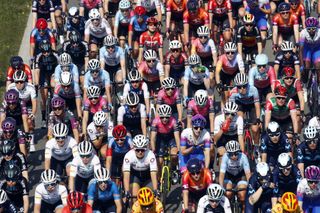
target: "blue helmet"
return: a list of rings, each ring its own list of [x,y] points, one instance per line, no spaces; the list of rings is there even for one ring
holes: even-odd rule
[[[193,116],[191,120],[192,122],[192,126],[195,127],[199,127],[204,128],[206,125],[206,120],[202,115],[198,114],[197,114]]]

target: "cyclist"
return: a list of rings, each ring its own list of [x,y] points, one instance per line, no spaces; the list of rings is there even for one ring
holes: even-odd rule
[[[29,210],[29,195],[28,182],[26,178],[21,175],[21,171],[19,167],[17,165],[13,164],[7,164],[3,169],[3,177],[1,181],[0,182],[0,189],[4,190],[6,193],[8,197],[14,206],[21,212],[27,213]]]
[[[186,168],[187,166],[187,170],[183,173],[182,178],[182,187],[183,207],[184,211],[188,209],[192,212],[196,212],[192,210],[197,206],[199,199],[205,195],[206,195],[206,190],[213,181],[212,177],[211,172],[208,168],[203,168],[203,162],[200,160],[196,158],[190,158],[187,163]]]
[[[23,59],[19,56],[12,56],[10,60],[10,65],[7,70],[6,87],[8,87],[8,85],[14,81],[13,78],[14,73],[19,70],[22,70],[27,76],[28,83],[33,83],[32,76],[32,72],[29,66],[23,62]]]
[[[232,213],[231,209],[230,202],[226,196],[224,196],[225,190],[218,184],[213,183],[208,186],[208,187],[205,195],[199,200],[197,209],[197,213],[216,212]]]
[[[125,54],[123,48],[117,45],[117,38],[112,36],[113,35],[107,35],[104,40],[104,45],[100,50],[100,65],[101,69],[109,71],[108,72],[110,77],[110,81],[112,82],[121,83],[125,81],[126,75]]]
[[[157,17],[158,21],[162,21],[162,12],[164,9],[162,3],[163,5],[163,2],[159,0],[149,0],[147,1],[137,0],[136,3],[137,6],[143,6],[146,10],[146,14],[150,17]]]
[[[98,14],[102,17],[104,16],[103,0],[81,0],[79,3],[79,14],[80,16],[85,18],[85,20],[91,19],[90,15],[90,11],[93,9],[95,9]]]
[[[278,203],[272,207],[272,213],[285,213],[289,212],[294,213],[302,213],[302,212],[298,204],[298,200],[296,195],[294,193],[290,192],[285,192],[281,198],[281,203]]]
[[[182,174],[186,169],[186,165],[189,159],[196,158],[205,162],[204,165],[205,168],[209,168],[210,160],[210,155],[211,139],[210,134],[205,128],[206,124],[206,120],[201,114],[197,114],[192,117],[191,121],[192,125],[192,128],[187,128],[182,131],[181,135],[180,146],[179,158],[180,170]]]
[[[120,180],[122,177],[122,171],[121,169],[123,164],[123,160],[125,155],[132,147],[132,141],[131,137],[127,136],[127,131],[124,125],[117,125],[112,129],[112,134],[113,138],[109,140],[108,145],[108,147],[106,155],[106,169],[111,172],[110,177],[114,180],[118,187],[120,184]]]
[[[57,30],[57,25],[55,17],[55,12],[56,8],[54,4],[57,1],[47,0],[42,1],[38,0],[33,0],[32,3],[32,27],[33,29],[36,25],[38,20],[41,19],[45,20],[46,21],[50,24],[49,27],[51,29]]]
[[[319,211],[320,209],[320,201],[319,203],[320,195],[320,168],[317,166],[311,165],[306,168],[304,172],[305,176],[306,177],[299,182],[297,189],[297,196],[299,205],[303,212],[310,212],[314,213]]]
[[[138,199],[133,205],[131,211],[133,213],[163,213],[164,211],[163,205],[162,205],[161,201],[157,199],[152,191],[149,187],[144,187],[140,189],[139,190],[137,194],[137,199]]]
[[[73,78],[74,82],[79,83],[79,71],[77,66],[73,63],[72,64],[72,59],[70,55],[67,53],[62,53],[59,58],[59,63],[56,67],[54,73],[54,79],[55,83],[53,86],[58,83],[59,83],[59,79],[61,75],[62,72],[66,71],[71,73]]]
[[[66,20],[66,25],[67,35],[66,37],[70,39],[69,35],[71,31],[76,31],[80,34],[81,38],[82,39],[84,35],[85,25],[85,19],[84,17],[79,15],[79,9],[76,7],[70,7],[68,11],[68,16]]]
[[[40,213],[58,212],[62,210],[63,206],[67,204],[67,197],[68,195],[66,187],[63,185],[58,183],[58,179],[55,170],[49,169],[45,169],[41,174],[41,181],[37,186],[35,190],[34,203],[34,208],[33,212],[36,213]]]
[[[124,157],[122,170],[123,172],[123,184],[126,197],[130,197],[130,193],[134,197],[136,197],[140,188],[144,186],[152,185],[153,190],[155,195],[159,197],[158,185],[158,181],[157,177],[158,169],[155,155],[149,148],[149,140],[143,135],[138,134],[133,139],[133,147]]]
[[[54,137],[46,142],[45,149],[45,169],[52,169],[56,171],[60,177],[65,169],[67,176],[69,176],[70,172],[70,163],[78,154],[77,146],[77,142],[71,136],[67,136],[68,128],[66,124],[62,123],[58,123],[53,126],[53,133]]]
[[[268,65],[268,56],[264,54],[258,54],[255,59],[255,63],[257,66],[252,67],[249,71],[249,77],[248,75],[249,81],[249,85],[256,87],[258,90],[260,101],[262,102],[269,99],[271,97],[274,86],[276,79],[276,77],[274,69],[272,66]]]
[[[187,5],[187,1],[185,0],[170,0],[166,2],[166,36],[169,37],[170,37],[171,32],[175,34],[179,34],[181,38],[182,42],[184,40],[183,29],[183,23],[180,21],[183,20],[183,14],[186,10]]]
[[[319,165],[320,163],[320,150],[319,139],[319,135],[316,128],[312,126],[307,126],[304,131],[304,135],[303,135],[305,140],[299,146],[298,144],[297,153],[298,153],[297,158],[297,165],[303,177],[304,177],[304,169],[311,165]]]
[[[75,191],[85,193],[86,195],[89,182],[93,177],[94,175],[94,171],[100,168],[101,168],[100,161],[98,157],[98,156],[93,153],[93,147],[91,143],[87,141],[84,141],[78,144],[78,148],[79,156],[76,157],[72,160],[70,168],[69,185],[69,191],[71,192]]]
[[[291,13],[295,14],[298,18],[298,19],[300,26],[302,26],[303,29],[306,28],[305,24],[306,16],[305,11],[305,7],[303,3],[299,3],[301,2],[297,0],[291,0],[289,1],[290,5],[291,9],[290,8]]]
[[[227,152],[223,155],[222,160],[220,167],[219,178],[219,184],[224,187],[227,191],[225,196],[230,200],[231,200],[233,196],[238,196],[239,200],[242,204],[244,210],[244,208],[246,191],[247,185],[251,175],[250,167],[248,159],[246,155],[240,150],[240,146],[238,142],[234,140],[232,140],[226,143],[225,148]],[[234,189],[243,190],[234,195],[232,191],[228,191]]]
[[[16,208],[12,202],[8,197],[6,192],[4,190],[0,189],[0,206],[1,204],[0,211],[2,213],[17,213],[18,211],[17,206]]]
[[[63,210],[62,208],[62,213],[92,213],[92,207],[88,204],[84,202],[84,198],[81,192],[71,192],[68,194],[67,201],[67,206],[64,206]]]
[[[262,135],[261,140],[260,150],[261,156],[261,160],[262,162],[266,162],[269,166],[272,171],[274,169],[277,164],[277,160],[278,156],[282,153],[288,153],[292,158],[292,147],[288,138],[286,134],[281,129],[278,123],[273,121],[268,124],[266,131],[266,134]]]

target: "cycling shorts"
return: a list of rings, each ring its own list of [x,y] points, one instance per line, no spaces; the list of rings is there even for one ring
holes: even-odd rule
[[[222,70],[220,72],[220,80],[223,85],[225,85],[230,86],[231,84],[231,83],[238,72],[238,71],[235,72],[231,75],[230,75],[226,73]]]
[[[158,133],[157,135],[156,142],[156,148],[155,153],[157,157],[162,157],[165,155],[167,147],[171,148],[176,147],[176,143],[173,134],[163,135],[162,135]]]
[[[213,59],[211,54],[210,56],[204,57],[200,57],[202,62],[202,65],[208,68],[211,73],[212,71],[213,70],[209,69],[210,65],[211,67],[213,63]]]
[[[188,95],[189,97],[193,97],[196,91],[200,89],[206,90],[204,83],[203,83],[199,85],[193,84],[193,83],[189,81]]]
[[[117,3],[109,1],[108,4],[109,14],[108,16],[113,18],[113,16],[114,18],[119,8],[119,2],[115,2]]]
[[[147,11],[146,14],[148,17],[153,17],[157,16],[157,10],[155,9],[149,11]]]
[[[172,78],[174,78],[176,82],[180,82],[180,80],[184,75],[185,67],[184,67],[180,69],[173,69],[170,65],[170,72],[169,76]]]
[[[266,98],[267,94],[271,93],[272,91],[271,92],[271,87],[270,85],[264,88],[258,88],[257,86],[257,88],[259,95],[260,102],[261,104],[266,101]]]
[[[217,144],[217,148],[224,147],[225,147],[226,143],[230,141],[231,140],[236,140],[236,141],[238,140],[238,136],[237,134],[233,135],[230,135],[222,134],[220,139],[218,140],[216,146]]]
[[[50,204],[42,200],[41,203],[41,207],[40,212],[43,213],[50,213],[54,212],[56,208],[63,208],[63,205],[61,200],[60,200],[57,202],[53,204]]]
[[[117,153],[113,151],[112,156],[111,173],[111,177],[116,178],[121,178],[122,176],[122,169],[123,161],[125,154],[124,152],[124,154],[120,153]]]
[[[311,61],[315,64],[320,62],[320,49],[318,49],[312,50],[311,48],[307,48],[305,46],[303,49],[303,60],[306,61],[311,62]]]
[[[88,178],[84,178],[79,176],[80,175],[76,175],[75,180],[75,190],[79,192],[81,192],[85,194],[87,193],[88,186],[90,181],[93,177],[93,175]]]
[[[238,17],[238,12],[241,7],[243,7],[243,3],[242,1],[240,2],[232,2],[231,0],[230,4],[231,2],[232,13],[232,17],[235,19],[239,18]]]
[[[292,121],[290,116],[287,118],[282,120],[273,118],[274,117],[271,117],[271,121],[275,121],[276,122],[280,125],[282,130],[287,133],[293,133],[293,126]]]
[[[123,36],[123,37],[127,37],[128,35],[128,26],[121,26],[121,23],[120,26],[118,29],[118,37]]]
[[[137,31],[133,30],[132,41],[139,42],[139,41],[141,34],[145,31]]]
[[[63,171],[65,170],[68,165],[70,165],[73,158],[72,154],[68,159],[61,161],[60,161],[56,159],[52,156],[51,157],[50,169],[51,169],[55,170],[58,175],[61,176],[63,175]]]
[[[261,31],[267,31],[268,27],[267,23],[267,19],[264,17],[256,17],[256,21],[258,29]]]
[[[227,184],[231,184],[236,185],[238,186],[244,184],[242,185],[247,185],[247,181],[245,179],[245,174],[243,170],[238,174],[236,175],[229,174],[231,173],[226,172],[225,175],[224,183]]]
[[[271,203],[271,199],[267,199],[262,197],[253,205],[250,204],[248,198],[245,199],[245,212],[248,213],[253,213],[258,212],[259,207],[261,211],[262,212],[266,213],[267,212],[271,212],[272,205]],[[263,197],[263,194],[262,195]]]
[[[137,184],[141,187],[149,185],[151,182],[150,169],[149,169],[145,171],[137,171],[132,169],[130,173],[130,184],[136,183]]]
[[[103,45],[104,37],[100,38],[93,36],[95,35],[90,34],[89,43],[89,44],[93,44],[91,43],[98,45],[96,46],[102,47]]]
[[[120,62],[119,64],[114,66],[110,66],[106,64],[105,65],[105,70],[109,73],[110,79],[111,83],[112,82],[114,81],[114,77],[118,71],[122,71],[121,70]]]
[[[256,112],[254,103],[252,104],[243,104],[240,102],[236,100],[235,102],[237,103],[239,107],[239,111],[244,112],[242,113],[247,113],[249,117],[247,117],[247,121],[250,123],[254,124],[257,118],[256,116]]]
[[[54,70],[50,71],[41,71],[40,69],[39,85],[41,87],[46,87],[50,86],[51,78],[54,73]]]
[[[95,211],[103,213],[107,212],[110,213],[115,213],[116,211],[116,207],[115,203],[113,199],[105,201],[100,201],[98,198],[96,201],[95,199],[92,207],[92,209],[95,213]]]

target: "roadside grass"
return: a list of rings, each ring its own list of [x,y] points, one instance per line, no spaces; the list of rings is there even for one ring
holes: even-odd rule
[[[5,79],[7,74],[6,72],[11,56],[18,54],[21,41],[26,25],[32,2],[31,0],[9,0],[11,1],[0,0],[0,98],[5,89]]]

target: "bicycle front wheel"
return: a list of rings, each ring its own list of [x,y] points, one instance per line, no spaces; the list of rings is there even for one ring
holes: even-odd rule
[[[164,166],[162,170],[161,187],[161,195],[160,199],[163,205],[164,211],[165,209],[166,203],[166,199],[168,194],[170,190],[170,179],[169,168],[168,166]]]

